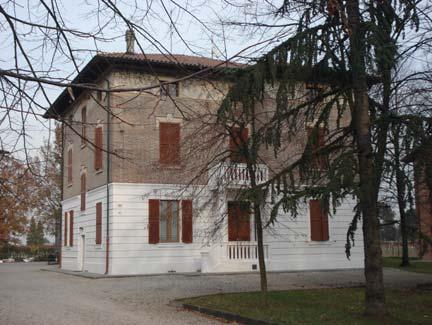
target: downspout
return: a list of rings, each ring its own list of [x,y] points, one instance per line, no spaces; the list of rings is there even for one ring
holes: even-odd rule
[[[107,105],[106,109],[107,113],[107,146],[106,155],[107,159],[106,161],[107,169],[106,192],[106,265],[105,274],[109,274],[109,248],[110,240],[109,233],[110,229],[109,225],[110,217],[110,211],[109,207],[110,203],[110,192],[109,188],[110,176],[110,122],[110,92],[107,92],[106,97],[107,95]],[[110,90],[110,84],[109,80],[106,80],[107,84],[107,89]]]
[[[64,189],[64,149],[65,147],[64,124],[62,121],[61,128],[61,184],[60,182],[61,188],[60,198],[61,200],[61,208],[62,206],[59,223],[59,228],[57,228],[58,233],[58,237],[59,253],[59,268],[63,267],[62,266],[63,236],[62,238],[63,226],[63,211]]]

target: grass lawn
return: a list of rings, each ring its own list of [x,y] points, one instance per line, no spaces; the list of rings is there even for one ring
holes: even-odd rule
[[[386,267],[390,267],[397,268],[403,270],[420,273],[428,273],[432,274],[432,262],[427,262],[421,261],[417,259],[410,259],[410,266],[408,267],[402,267],[400,266],[401,262],[401,258],[397,257],[384,257],[383,260],[383,266]]]
[[[390,315],[383,319],[375,319],[363,317],[364,288],[344,288],[342,289],[324,289],[281,291],[269,292],[267,307],[263,302],[260,293],[244,293],[222,294],[185,299],[181,302],[207,308],[234,313],[249,318],[283,324],[392,324],[432,324],[432,295],[431,291],[397,290],[386,290],[387,307]]]

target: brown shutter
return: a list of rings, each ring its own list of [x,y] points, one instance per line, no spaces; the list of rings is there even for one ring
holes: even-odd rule
[[[309,204],[310,208],[310,213],[311,235],[311,241],[325,241],[329,239],[328,219],[328,215],[323,211],[320,200],[310,200]]]
[[[81,211],[84,211],[86,208],[86,175],[84,172],[81,176]]]
[[[74,212],[72,209],[69,213],[69,233],[70,237],[69,242],[69,246],[73,246],[73,242],[74,228]]]
[[[193,241],[193,224],[192,201],[190,200],[183,200],[182,203],[182,242],[185,243],[192,243]]]
[[[103,136],[102,127],[96,127],[94,131],[95,132],[94,137],[95,150],[94,153],[94,166],[95,170],[100,170],[102,169],[103,149],[102,151],[103,143]]]
[[[86,107],[83,107],[81,111],[81,121],[82,125],[81,134],[81,144],[84,145],[86,144],[87,130],[87,120]]]
[[[155,244],[159,242],[159,200],[151,199],[149,201],[149,244]]]
[[[244,163],[246,162],[246,158],[243,151],[244,149],[244,145],[247,144],[248,138],[248,128],[245,128],[241,129],[237,127],[233,127],[231,131],[231,135],[229,141],[230,159],[232,162],[239,163]]]
[[[103,203],[100,202],[96,203],[96,235],[95,244],[100,245],[102,242],[102,204]]]
[[[67,171],[67,177],[68,183],[72,183],[72,164],[73,160],[72,153],[72,149],[71,147],[68,151]]]
[[[64,246],[67,246],[68,232],[68,214],[69,213],[65,212],[64,217]]]
[[[236,216],[236,207],[235,202],[228,202],[228,241],[236,241],[237,239],[237,235],[238,231],[237,230],[237,224],[235,216]]]
[[[243,241],[250,241],[250,204],[247,202],[239,202],[238,207],[238,220],[239,224],[238,229],[238,240]]]
[[[160,164],[178,164],[180,161],[180,125],[177,123],[159,123],[160,140]]]

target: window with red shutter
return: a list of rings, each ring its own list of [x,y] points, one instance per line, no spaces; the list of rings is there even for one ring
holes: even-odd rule
[[[103,203],[99,202],[97,203],[96,204],[96,234],[95,243],[96,245],[100,245],[102,242],[102,204]]]
[[[67,246],[68,242],[68,212],[65,212],[64,215],[64,246]]]
[[[69,246],[73,246],[74,232],[74,211],[73,210],[69,211],[69,245]]]
[[[67,178],[68,184],[71,184],[73,179],[73,174],[72,176],[73,168],[72,170],[73,162],[73,158],[72,154],[73,154],[72,148],[70,148],[68,149],[67,160]]]
[[[160,123],[159,126],[160,158],[160,163],[164,165],[176,165],[180,163],[180,124],[176,123]]]
[[[190,200],[183,200],[182,203],[182,242],[185,243],[192,243],[193,241],[193,224],[192,201]]]
[[[85,172],[81,174],[81,207],[80,205],[81,211],[84,211],[86,208],[86,193],[87,189],[86,184],[86,174]]]
[[[94,151],[94,167],[96,171],[98,171],[102,169],[103,163],[102,165],[103,157],[103,131],[102,127],[96,127],[94,130],[94,142],[95,146]]]
[[[87,132],[87,120],[86,107],[83,107],[81,111],[81,146],[85,146],[86,142]]]
[[[310,216],[311,238],[312,241],[325,241],[329,240],[328,216],[322,207],[320,200],[310,200],[309,203]]]
[[[148,225],[149,233],[149,244],[155,244],[159,242],[159,200],[150,199],[149,202],[149,227]]]
[[[325,145],[325,136],[326,130],[322,127],[318,128],[316,138],[312,139],[313,133],[312,135],[313,129],[312,127],[308,127],[307,130],[307,134],[309,141],[311,141],[312,146],[313,164],[316,168],[321,169],[325,169],[326,167],[326,162],[325,158],[323,154],[318,155],[317,151],[324,147]]]
[[[231,130],[231,133],[229,141],[230,158],[231,162],[238,163],[245,163],[246,161],[245,149],[247,148],[248,138],[248,128],[233,127]]]
[[[228,241],[250,241],[250,206],[249,202],[233,201],[228,202]]]

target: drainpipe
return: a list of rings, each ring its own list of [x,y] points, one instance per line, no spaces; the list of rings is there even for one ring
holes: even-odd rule
[[[107,92],[106,97],[107,95],[107,108],[106,106],[107,114],[107,147],[106,154],[107,158],[106,161],[107,169],[106,192],[106,265],[105,274],[109,274],[109,245],[110,241],[109,238],[109,234],[110,226],[109,228],[110,214],[109,216],[110,211],[109,207],[110,201],[109,197],[110,193],[109,189],[110,175],[110,117],[111,119],[110,112],[110,92]],[[110,84],[109,80],[106,80],[107,84],[107,89],[110,90]]]
[[[64,159],[65,137],[65,129],[63,121],[61,124],[61,185],[61,189],[60,198],[62,203],[61,206],[63,209],[64,192]],[[63,215],[63,210],[62,208],[61,211],[59,223],[59,228],[57,228],[58,233],[59,257],[59,268],[63,267],[62,266],[62,262],[63,240],[63,221],[62,223]]]

